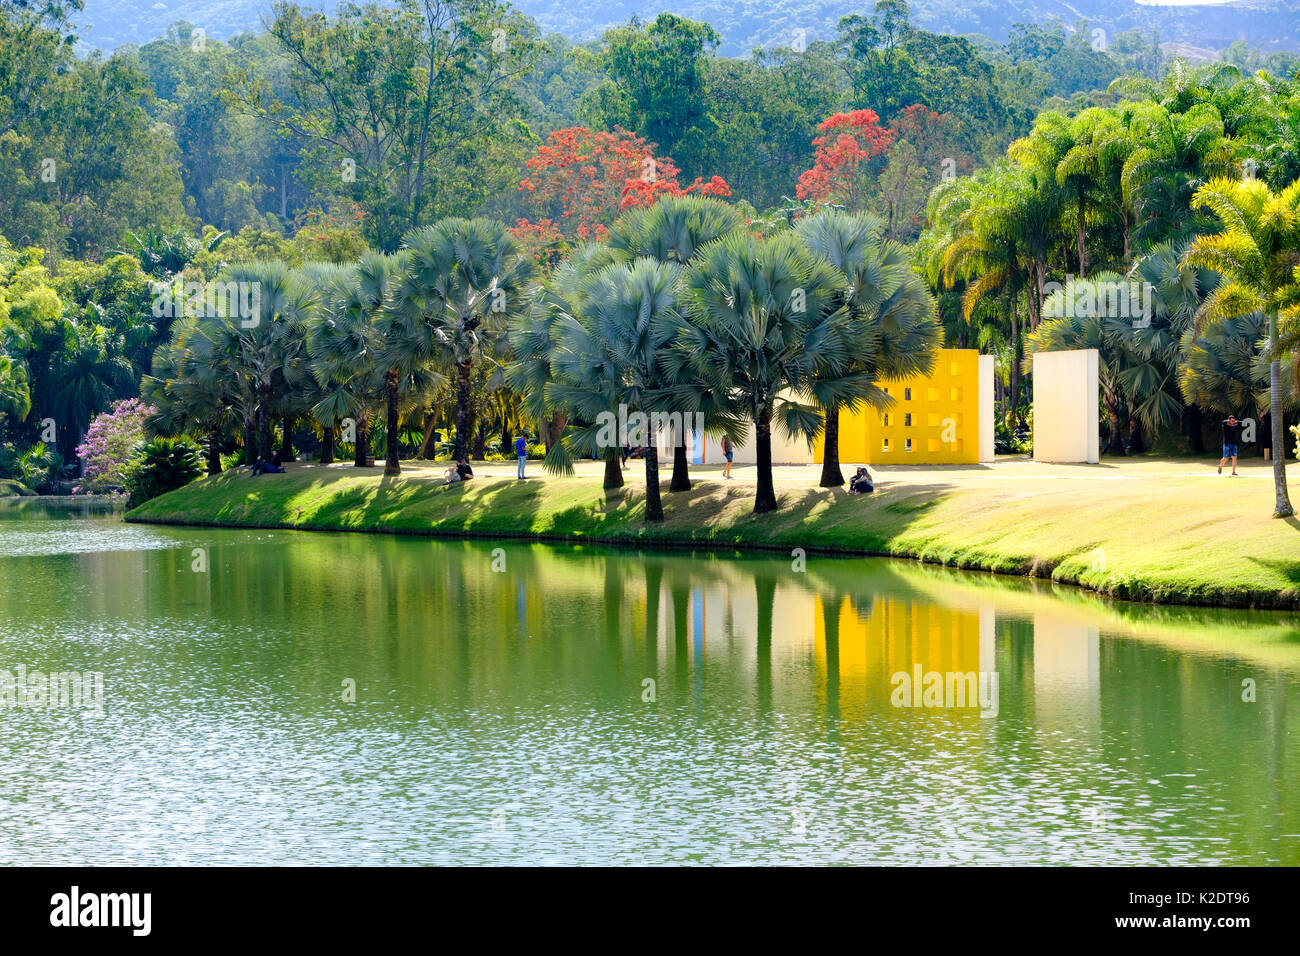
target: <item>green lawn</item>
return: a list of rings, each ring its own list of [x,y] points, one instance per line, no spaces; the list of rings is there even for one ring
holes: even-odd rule
[[[291,465],[288,474],[250,478],[243,472],[205,479],[132,510],[127,520],[179,524],[583,540],[633,544],[677,544],[909,556],[946,565],[1044,577],[1085,586],[1111,596],[1155,602],[1300,608],[1300,521],[1271,519],[1271,486],[1262,469],[1252,478],[1214,480],[1213,472],[1187,474],[1198,463],[1174,462],[1113,466],[1041,466],[1000,463],[990,467],[907,470],[907,475],[888,473],[876,494],[864,498],[813,486],[815,472],[803,468],[794,479],[777,474],[781,511],[761,517],[751,514],[753,487],[746,479],[727,483],[706,472],[691,492],[664,494],[666,521],[647,527],[639,470],[628,471],[629,487],[607,494],[594,474],[558,479],[546,475],[518,483],[499,472],[462,485],[442,486],[432,468],[408,470],[399,478],[383,478],[377,469]]]

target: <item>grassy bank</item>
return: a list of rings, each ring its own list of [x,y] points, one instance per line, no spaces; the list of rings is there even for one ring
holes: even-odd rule
[[[777,483],[782,509],[765,517],[751,514],[753,485],[705,476],[691,492],[664,495],[667,520],[649,527],[643,523],[644,497],[638,482],[607,494],[594,475],[562,479],[542,477],[520,483],[503,476],[482,477],[464,485],[442,486],[431,469],[384,479],[377,470],[293,465],[287,474],[252,478],[242,472],[205,479],[130,511],[130,521],[193,525],[578,540],[644,545],[666,544],[905,556],[946,565],[1044,577],[1085,586],[1110,596],[1154,602],[1300,609],[1300,522],[1269,518],[1270,489],[1265,482],[1236,481],[1214,484],[1198,476],[1154,474],[1138,480],[1090,480],[1067,473],[1059,480],[1012,480],[1026,475],[932,473],[897,481],[885,480],[877,494],[864,498],[812,486],[806,480]]]
[[[35,497],[36,493],[18,482],[10,479],[0,479],[0,497]]]

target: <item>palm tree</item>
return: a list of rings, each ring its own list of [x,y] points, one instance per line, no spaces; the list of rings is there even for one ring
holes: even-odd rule
[[[67,460],[73,457],[76,436],[83,434],[94,416],[107,407],[113,399],[125,397],[134,392],[133,368],[124,355],[122,337],[99,325],[72,324],[70,328],[69,342],[55,360],[51,379],[56,420],[66,424],[60,435],[61,452]]]
[[[409,232],[403,239],[391,308],[413,327],[424,327],[455,366],[457,378],[455,459],[466,457],[469,453],[471,410],[471,374],[475,363],[489,352],[494,341],[506,331],[509,316],[523,309],[525,287],[533,270],[532,261],[503,223],[488,219],[447,218]]]
[[[370,454],[370,423],[381,403],[386,402],[388,391],[388,368],[383,362],[384,335],[380,323],[386,267],[381,253],[366,253],[367,267],[363,270],[360,265],[318,270],[315,275],[319,290],[319,314],[307,337],[307,350],[319,397],[312,411],[322,427],[332,433],[336,423],[349,418],[355,423],[354,466],[365,467]]]
[[[206,446],[208,476],[221,473],[220,444],[225,425],[232,424],[233,397],[230,392],[231,383],[236,380],[226,376],[205,374],[202,338],[197,332],[195,319],[184,319],[173,325],[171,339],[154,352],[151,374],[143,376],[140,388],[142,399],[157,410],[148,423],[154,431],[167,435],[190,434],[201,437]]]
[[[1129,398],[1131,451],[1142,451],[1142,432],[1154,432],[1177,421],[1185,411],[1180,400],[1179,372],[1184,356],[1184,340],[1194,327],[1196,314],[1205,297],[1217,284],[1217,274],[1207,270],[1184,266],[1181,252],[1168,242],[1155,247],[1135,263],[1130,277],[1143,285],[1149,298],[1150,315],[1145,323],[1134,322],[1126,332],[1127,367],[1121,375],[1121,385]],[[1200,451],[1200,409],[1193,403],[1186,407],[1189,437],[1194,450]]]
[[[800,220],[795,233],[814,254],[823,258],[849,280],[840,295],[849,319],[846,329],[853,367],[851,376],[833,369],[827,377],[833,386],[822,392],[823,374],[815,375],[812,390],[824,412],[826,422],[821,487],[838,487],[844,485],[839,456],[839,418],[842,409],[856,410],[863,401],[880,411],[891,403],[878,381],[931,373],[942,336],[933,296],[912,265],[908,251],[898,243],[881,239],[882,221],[876,216],[828,211]],[[845,399],[842,386],[851,388]]]
[[[1087,116],[1088,111],[1073,120],[1053,111],[1045,111],[1037,117],[1030,135],[1012,143],[1007,156],[1024,168],[1033,172],[1042,188],[1054,192],[1059,189],[1059,196],[1053,196],[1053,205],[1061,220],[1060,227],[1072,224],[1074,228],[1079,277],[1086,274],[1087,264],[1086,235],[1099,173],[1095,154],[1089,145],[1090,132],[1097,121],[1096,116]]]
[[[610,248],[623,262],[645,256],[664,263],[689,264],[710,241],[745,230],[744,218],[735,208],[717,199],[695,196],[664,196],[652,206],[634,208],[614,223],[607,241]],[[706,413],[706,427],[719,427],[726,413],[712,401],[711,393],[688,375],[679,382],[677,393],[683,400],[684,411]],[[690,491],[688,452],[689,436],[683,431],[673,448],[673,468],[669,491]]]
[[[1232,145],[1226,135],[1222,116],[1212,103],[1199,103],[1182,112],[1173,111],[1157,103],[1134,104],[1131,126],[1136,147],[1127,159],[1124,169],[1125,187],[1133,199],[1138,226],[1133,237],[1140,242],[1167,240],[1184,242],[1213,225],[1198,214],[1192,197],[1212,177],[1227,175],[1235,170]]]
[[[754,513],[765,513],[777,509],[772,470],[771,432],[774,421],[788,434],[812,440],[824,425],[820,409],[795,401],[789,393],[812,394],[814,379],[819,392],[846,401],[861,381],[851,366],[853,357],[844,328],[848,321],[847,310],[839,305],[847,278],[826,261],[812,254],[796,234],[784,233],[765,241],[746,234],[731,235],[708,245],[683,276],[688,324],[680,339],[679,362],[690,363],[699,379],[714,382],[716,391],[727,396],[732,409],[755,423],[758,482]],[[841,387],[836,380],[837,373],[846,379]]]
[[[305,332],[313,310],[312,290],[300,277],[281,262],[256,262],[233,265],[228,272],[228,280],[256,291],[251,297],[252,315],[222,315],[223,348],[232,367],[248,377],[256,394],[257,456],[269,461],[271,457],[270,420],[273,408],[286,389],[286,381],[294,379],[306,357]]]
[[[672,410],[669,398],[672,380],[667,363],[675,340],[684,328],[677,304],[677,289],[682,266],[641,257],[628,264],[613,262],[584,280],[577,310],[556,316],[555,346],[550,359],[552,381],[544,387],[546,406],[567,411],[574,419],[563,441],[554,445],[545,465],[549,470],[571,472],[571,453],[589,454],[594,450],[616,454],[624,436],[610,436],[609,416],[625,406],[628,416],[645,415],[646,522],[663,521],[658,462],[659,426],[663,412]]]
[[[1294,514],[1286,485],[1279,318],[1300,316],[1300,179],[1275,194],[1263,181],[1218,178],[1199,188],[1192,200],[1193,208],[1213,211],[1222,223],[1222,232],[1197,237],[1187,252],[1187,262],[1217,271],[1224,280],[1204,302],[1196,318],[1198,330],[1208,324],[1256,312],[1264,314],[1268,327],[1269,396],[1275,500],[1274,517],[1288,517]]]
[[[1257,414],[1267,403],[1269,388],[1269,364],[1267,352],[1259,346],[1267,340],[1267,322],[1260,312],[1236,317],[1226,318],[1205,327],[1199,334],[1194,327],[1185,332],[1182,344],[1183,359],[1179,377],[1179,384],[1185,400],[1224,416],[1250,408]],[[1296,391],[1292,389],[1289,404],[1284,394],[1284,405],[1294,405]]]
[[[939,184],[932,193],[929,208],[931,227],[922,238],[921,249],[930,281],[940,288],[966,283],[962,297],[962,314],[967,322],[972,322],[981,303],[994,294],[1005,303],[1009,329],[1008,345],[1013,357],[1008,372],[1010,393],[1004,409],[1008,423],[1015,416],[1020,394],[1020,362],[1023,351],[1020,297],[1024,295],[1031,330],[1039,323],[1047,254],[1051,249],[1054,211],[1051,203],[1041,197],[1030,174],[1004,164],[969,177]]]
[[[511,319],[508,336],[514,358],[507,370],[507,381],[523,398],[523,409],[534,422],[543,422],[549,417],[559,425],[558,432],[562,433],[567,420],[567,410],[547,406],[546,387],[552,379],[552,360],[560,346],[560,333],[565,319],[583,314],[584,284],[590,277],[616,260],[616,255],[609,247],[592,243],[582,243],[557,267],[553,274],[530,293],[531,304],[528,312]],[[604,449],[605,469],[603,487],[607,490],[623,486],[619,448]],[[550,451],[563,455],[568,452],[555,452],[559,443],[553,443]],[[618,400],[614,399],[603,408],[616,407]]]

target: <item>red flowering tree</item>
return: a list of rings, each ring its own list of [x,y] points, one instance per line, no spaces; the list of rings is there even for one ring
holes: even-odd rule
[[[799,177],[796,192],[797,198],[842,204],[851,212],[862,211],[871,189],[874,167],[871,161],[884,153],[897,136],[894,131],[881,125],[879,117],[873,110],[864,109],[834,114],[818,125],[819,136],[812,141],[815,151],[815,165]]]
[[[620,212],[635,206],[652,204],[660,195],[681,195],[689,193],[727,197],[732,193],[724,180],[716,176],[707,181],[698,178],[684,189],[677,180],[680,171],[669,157],[655,157],[651,143],[633,133],[619,128],[610,132],[574,127],[553,132],[526,165],[527,172],[519,188],[528,193],[541,218],[536,225],[526,218],[517,221],[516,235],[529,236],[554,229],[564,236],[601,239]]]

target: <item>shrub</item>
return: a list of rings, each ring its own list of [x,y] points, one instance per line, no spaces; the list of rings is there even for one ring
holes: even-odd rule
[[[11,479],[28,489],[43,493],[50,492],[62,468],[62,460],[55,449],[40,440],[20,451],[11,443],[0,444],[0,479]]]
[[[74,491],[78,493],[101,493],[126,486],[126,471],[134,450],[144,440],[145,420],[157,410],[137,399],[129,399],[114,403],[109,412],[98,415],[91,421],[84,440],[75,451],[83,466],[83,479]]]
[[[188,439],[160,437],[138,445],[126,470],[125,484],[129,494],[128,507],[134,507],[160,495],[184,486],[199,477],[204,471],[199,447]]]

